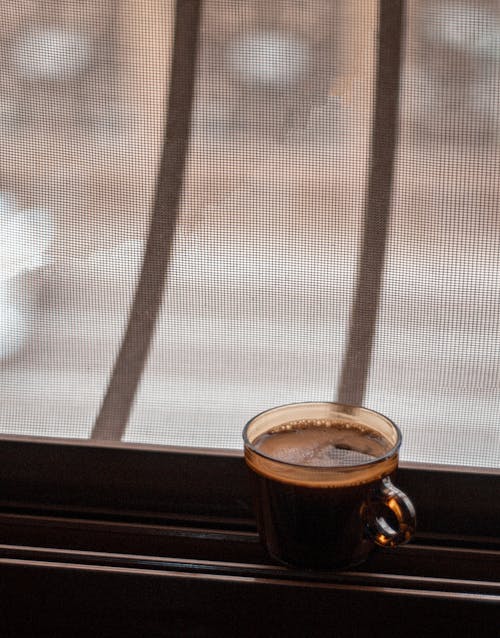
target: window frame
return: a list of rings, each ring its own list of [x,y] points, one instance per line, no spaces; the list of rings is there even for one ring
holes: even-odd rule
[[[241,453],[233,451],[159,447],[120,443],[146,360],[162,298],[183,184],[184,169],[189,146],[192,105],[195,93],[197,52],[203,0],[176,0],[174,38],[165,125],[165,142],[159,168],[157,190],[144,261],[124,339],[90,441],[0,435],[2,502],[6,507],[61,508],[115,510],[117,502],[126,511],[140,512],[166,510],[176,514],[211,515],[252,518],[251,501],[244,475]],[[365,227],[358,280],[345,359],[338,392],[340,402],[360,404],[368,375],[382,276],[387,223],[391,201],[391,190],[397,141],[401,63],[404,36],[405,0],[380,0],[378,45],[370,171],[365,209]],[[411,494],[416,494],[421,530],[433,533],[448,533],[450,524],[458,535],[493,536],[499,531],[498,516],[492,507],[500,471],[458,467],[403,464],[399,479]]]
[[[29,635],[35,622],[41,635],[67,635],[67,626],[83,627],[86,635],[93,626],[99,635],[220,635],[230,626],[238,628],[238,635],[272,635],[280,629],[299,636],[307,624],[313,631],[335,630],[337,635],[352,635],[353,627],[374,636],[387,634],[387,625],[398,631],[439,631],[440,635],[459,635],[465,623],[474,622],[483,636],[495,636],[500,604],[500,510],[496,505],[500,491],[500,471],[402,464],[395,480],[414,500],[418,519],[415,541],[394,550],[377,549],[363,566],[348,572],[306,572],[272,565],[257,539],[249,478],[242,453],[119,445],[69,440],[50,440],[4,437],[0,438],[0,590],[3,602],[3,618],[14,635]],[[288,609],[286,619],[278,611]],[[263,609],[255,618],[254,609]]]
[[[489,629],[494,603],[500,603],[490,572],[491,564],[500,565],[500,470],[402,463],[395,481],[414,501],[418,517],[416,543],[375,557],[366,572],[321,575],[290,571],[268,565],[257,540],[249,479],[241,451],[130,445],[113,441],[122,433],[145,362],[160,303],[174,230],[188,140],[201,0],[177,0],[175,35],[165,145],[145,260],[124,342],[91,440],[55,439],[0,435],[0,564],[9,620],[23,623],[23,600],[30,592],[34,601],[27,617],[49,625],[56,636],[50,614],[65,608],[64,627],[100,610],[108,620],[122,615],[127,629],[139,620],[142,632],[164,630],[166,617],[171,628],[180,619],[201,631],[204,621],[215,627],[231,613],[244,635],[276,619],[281,606],[291,610],[286,620],[280,617],[280,629],[287,628],[291,635],[302,635],[304,619],[331,629],[331,602],[347,611],[336,618],[337,626],[347,632],[354,621],[377,636],[373,619],[385,605],[384,616],[402,631],[432,618],[432,628],[453,634],[471,617]],[[380,0],[383,16],[379,35],[386,48],[379,57],[376,95],[372,161],[366,210],[365,245],[368,255],[374,252],[372,228],[382,229],[376,245],[383,246],[390,200],[399,92],[399,48],[404,0]],[[377,267],[362,266],[340,393],[342,401],[360,402],[369,365],[383,260],[383,247],[377,254]],[[266,612],[256,619],[247,612],[266,602]],[[151,618],[163,606],[167,615]],[[296,605],[298,594],[307,602]],[[133,601],[133,612],[123,613]],[[419,569],[429,570],[416,579]]]
[[[63,512],[87,516],[96,515],[108,517],[132,516],[138,519],[160,520],[169,517],[191,519],[216,517],[222,520],[237,520],[248,524],[253,518],[252,496],[242,452],[233,450],[218,450],[104,443],[88,441],[5,436],[0,438],[0,484],[2,488],[0,507],[5,511]],[[395,482],[414,500],[418,516],[419,535],[500,539],[500,509],[496,505],[500,488],[500,470],[480,468],[401,463]]]

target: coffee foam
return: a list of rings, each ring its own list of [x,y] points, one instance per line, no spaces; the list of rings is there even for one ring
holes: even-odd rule
[[[389,458],[385,458],[392,448],[391,442],[371,428],[359,423],[334,419],[301,419],[276,426],[258,437],[254,442],[255,451],[247,448],[245,452],[246,461],[253,470],[269,478],[299,485],[343,486],[361,484],[376,480],[392,472],[397,467],[397,453]]]
[[[291,464],[321,467],[349,466],[363,464],[374,461],[387,453],[390,449],[390,444],[374,430],[355,424],[323,419],[325,420],[302,420],[292,422],[273,428],[256,439],[254,445],[261,453],[274,459]]]

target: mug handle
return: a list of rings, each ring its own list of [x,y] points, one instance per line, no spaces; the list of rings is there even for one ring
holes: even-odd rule
[[[365,518],[367,526],[368,536],[377,544],[383,547],[393,547],[408,542],[414,534],[416,523],[416,518],[414,506],[406,494],[394,486],[389,478],[385,477],[382,481],[379,491],[373,494],[367,507]],[[384,516],[384,509],[389,510],[390,522]]]

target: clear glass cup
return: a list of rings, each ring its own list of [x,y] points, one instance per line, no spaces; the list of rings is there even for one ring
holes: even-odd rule
[[[343,568],[363,562],[375,545],[394,547],[411,539],[415,528],[415,511],[410,499],[392,484],[391,478],[398,466],[398,453],[402,439],[400,429],[386,417],[365,408],[326,402],[310,402],[286,405],[265,411],[249,421],[243,431],[245,459],[253,481],[259,534],[271,557],[284,564],[312,568]]]

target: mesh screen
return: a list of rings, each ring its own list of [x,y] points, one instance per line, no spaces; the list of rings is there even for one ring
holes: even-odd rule
[[[88,438],[100,405],[122,337],[140,263],[142,241],[147,232],[158,156],[161,145],[161,115],[168,57],[169,15],[162,3],[155,3],[155,12],[164,13],[161,23],[136,2],[67,1],[13,2],[1,1],[0,134],[3,155],[0,165],[0,429],[4,433]]]
[[[257,412],[286,402],[337,399],[358,275],[369,176],[376,90],[379,5],[376,1],[203,1],[188,154],[174,243],[152,344],[122,441],[202,447],[240,448],[242,425]],[[89,438],[100,408],[125,331],[145,249],[161,150],[174,32],[174,7],[170,2],[127,0],[64,2],[6,2],[0,34],[0,135],[5,154],[0,167],[0,372],[1,376],[0,429],[3,433]],[[500,466],[499,389],[499,302],[500,14],[496,1],[406,2],[398,135],[384,270],[369,374],[363,403],[395,420],[404,432],[403,458],[414,461],[494,467]]]
[[[499,395],[499,249],[500,245],[499,168],[500,13],[496,3],[419,2],[410,4],[408,37],[403,75],[400,135],[383,292],[366,404],[374,405],[403,425],[406,442],[405,457],[420,461],[498,466],[500,458]]]

